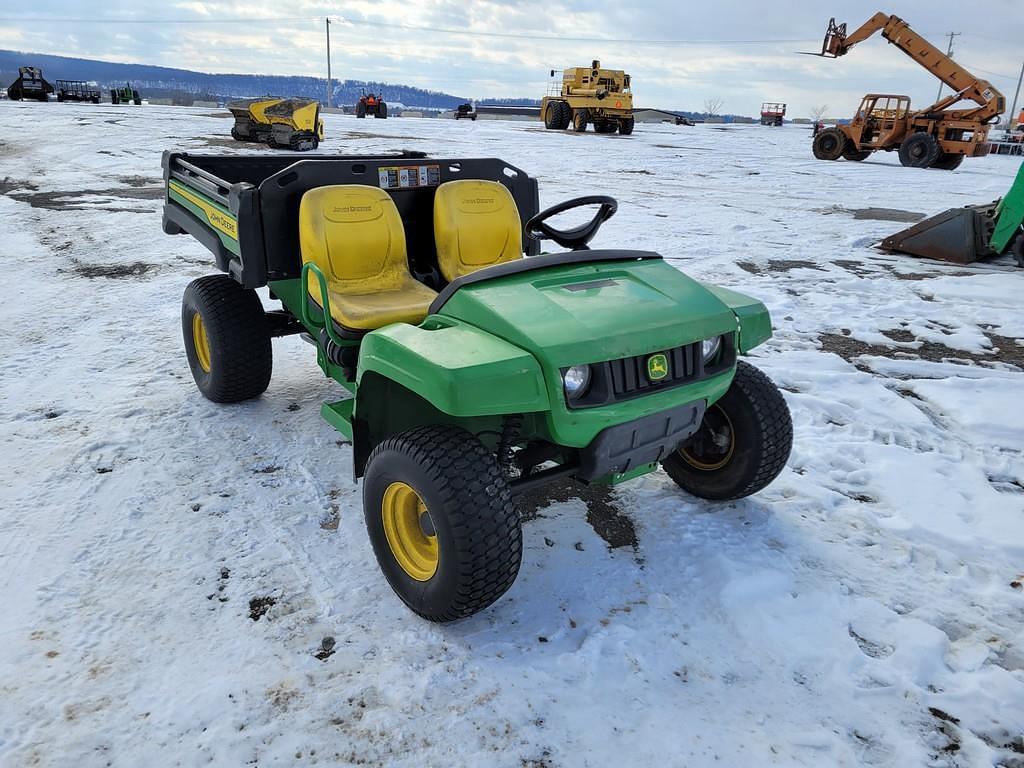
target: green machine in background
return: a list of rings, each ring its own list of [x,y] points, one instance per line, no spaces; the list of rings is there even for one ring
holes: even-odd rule
[[[1022,164],[1010,189],[1002,198],[990,204],[965,206],[948,210],[924,220],[883,240],[880,247],[884,250],[964,264],[1012,251],[1018,266],[1024,267],[1024,194],[1024,164]]]
[[[257,398],[269,385],[272,367],[271,338],[298,333],[315,348],[319,368],[349,394],[321,406],[322,416],[351,441],[355,477],[362,477],[364,518],[378,562],[394,591],[413,611],[434,622],[469,616],[493,603],[511,586],[519,570],[523,545],[515,495],[563,477],[586,483],[621,483],[661,467],[681,488],[699,497],[723,500],[753,495],[774,480],[789,459],[793,428],[785,401],[773,382],[741,357],[771,336],[770,317],[758,300],[690,278],[651,251],[589,250],[588,243],[618,208],[613,198],[591,195],[538,212],[537,180],[499,159],[435,159],[413,152],[375,156],[167,154],[163,158],[166,193],[163,228],[167,234],[190,233],[211,251],[222,273],[194,280],[185,290],[181,322],[189,365],[201,394],[218,403]],[[578,207],[597,209],[589,222],[558,230],[549,220]],[[282,308],[266,310],[255,290],[264,286]],[[552,240],[566,251],[540,255],[540,240]]]

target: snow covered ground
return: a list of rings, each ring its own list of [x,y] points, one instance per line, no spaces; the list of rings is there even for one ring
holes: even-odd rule
[[[262,399],[229,408],[205,402],[193,386],[180,339],[179,300],[187,281],[214,271],[211,257],[196,241],[160,232],[160,153],[167,148],[220,152],[247,151],[227,138],[230,122],[206,109],[2,103],[0,109],[0,262],[4,268],[0,326],[0,766],[310,765],[465,766],[1024,766],[1024,416],[1020,407],[1024,381],[1024,274],[1007,258],[966,268],[877,253],[871,245],[906,224],[885,219],[993,199],[1007,190],[1020,159],[997,157],[967,161],[956,173],[903,169],[890,154],[861,164],[814,161],[806,128],[639,126],[633,138],[549,133],[534,123],[327,117],[326,153],[416,148],[443,156],[498,156],[540,177],[542,206],[579,194],[610,193],[621,205],[597,243],[658,250],[690,274],[759,296],[773,312],[776,334],[754,359],[784,389],[796,426],[790,465],[769,489],[741,503],[713,504],[686,497],[660,472],[611,491],[562,488],[529,504],[523,571],[513,589],[490,610],[453,626],[425,624],[399,604],[375,565],[363,526],[359,487],[350,480],[349,448],[317,414],[320,402],[337,394],[297,337],[275,342],[275,379]]]

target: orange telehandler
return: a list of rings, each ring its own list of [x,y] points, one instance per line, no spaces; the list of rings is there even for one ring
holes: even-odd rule
[[[907,23],[898,17],[879,12],[854,32],[847,34],[846,25],[830,19],[820,55],[831,59],[845,55],[854,45],[867,39],[877,32],[952,89],[952,94],[921,110],[911,111],[909,96],[871,93],[865,96],[851,123],[827,128],[816,133],[813,142],[813,154],[817,159],[862,161],[876,150],[898,151],[901,164],[909,167],[953,169],[959,166],[965,156],[980,157],[989,153],[987,137],[990,125],[1006,110],[1005,97],[989,83],[976,77],[912,30]],[[974,102],[974,106],[951,108],[962,101]]]

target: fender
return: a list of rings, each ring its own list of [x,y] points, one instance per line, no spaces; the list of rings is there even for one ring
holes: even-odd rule
[[[431,315],[420,325],[394,324],[366,334],[361,345],[356,383],[361,385],[364,376],[372,372],[398,384],[417,395],[443,413],[461,418],[542,411],[549,410],[549,400],[540,364],[533,355],[512,344],[453,318]],[[359,395],[354,412],[359,417]]]
[[[740,293],[708,283],[701,283],[704,287],[726,305],[735,315],[739,324],[739,335],[738,352],[745,354],[772,337],[772,327],[769,312],[763,303],[758,300]]]

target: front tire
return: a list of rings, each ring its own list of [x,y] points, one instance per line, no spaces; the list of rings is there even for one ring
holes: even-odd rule
[[[745,361],[738,361],[734,380],[725,395],[708,409],[698,432],[662,462],[664,470],[681,488],[695,496],[712,500],[730,500],[746,497],[763,489],[779,475],[789,457],[792,444],[792,420],[786,403],[778,389],[766,375]]]
[[[267,389],[272,373],[272,357],[271,340],[262,304],[255,290],[243,289],[231,276],[220,274],[200,278],[187,285],[182,302],[182,330],[188,362],[198,389],[209,400],[220,403],[237,402],[257,397]]]
[[[629,117],[627,118],[621,118],[618,123],[619,135],[630,135],[633,133],[634,125],[634,117]]]
[[[941,153],[940,145],[934,136],[925,132],[916,132],[907,137],[901,144],[898,151],[899,159],[902,165],[906,167],[927,168],[932,167],[940,157]]]
[[[490,606],[510,588],[518,574],[522,552],[522,536],[519,518],[509,487],[495,458],[474,435],[452,426],[417,427],[387,439],[375,448],[368,461],[363,484],[364,513],[369,537],[381,569],[394,592],[411,610],[429,621],[445,622],[467,617]]]
[[[820,131],[814,138],[812,144],[812,150],[814,157],[820,160],[834,161],[840,158],[847,142],[847,136],[838,128],[832,127]]]

